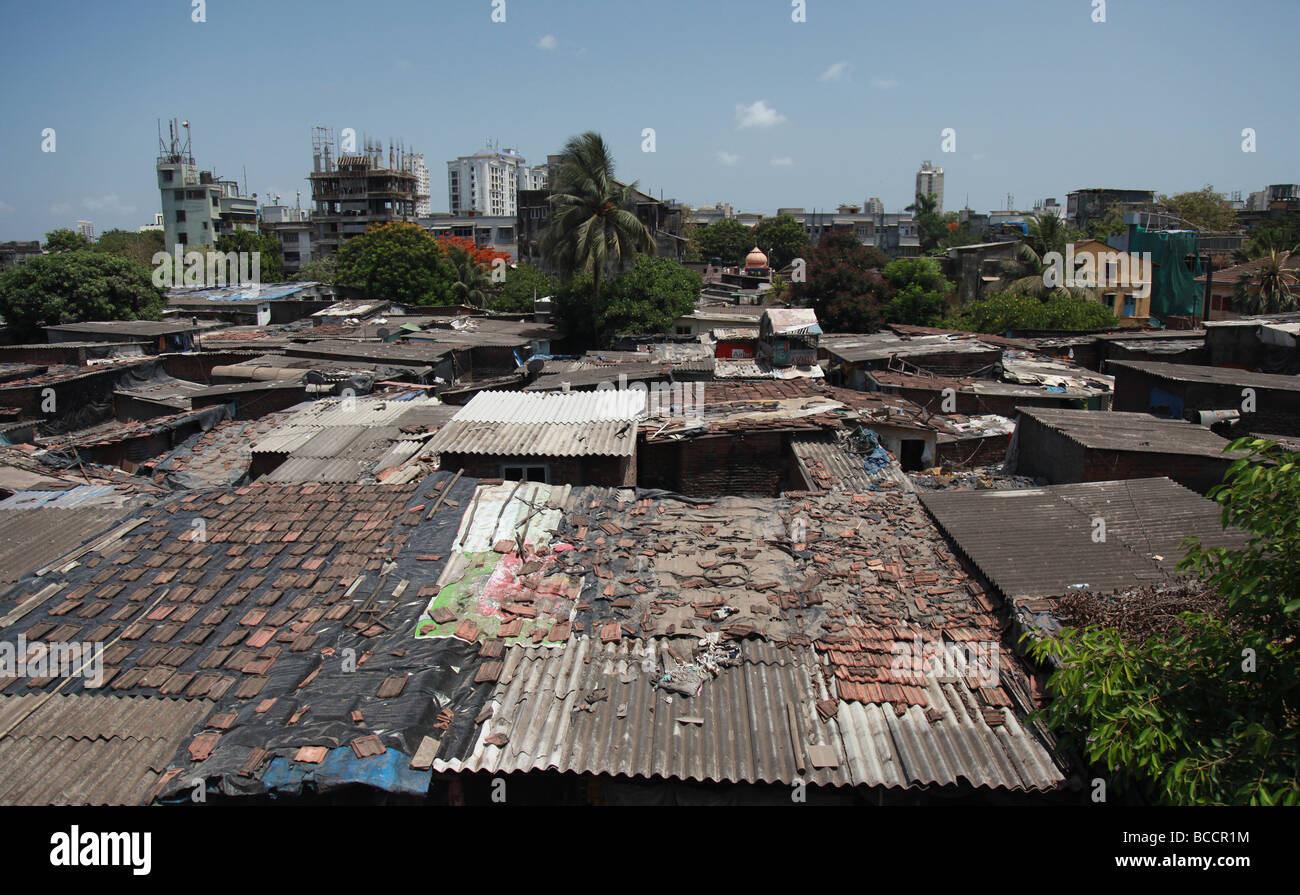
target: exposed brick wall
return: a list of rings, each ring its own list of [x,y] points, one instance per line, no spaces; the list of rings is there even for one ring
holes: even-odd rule
[[[551,484],[588,485],[615,487],[634,487],[637,483],[635,458],[601,457],[513,457],[446,453],[441,456],[441,468],[451,470],[464,469],[465,475],[476,478],[502,478],[501,464],[516,465],[549,465]]]
[[[989,466],[998,465],[1003,462],[1011,436],[1006,434],[979,439],[965,439],[958,441],[937,443],[936,448],[936,465],[949,462],[972,466]]]
[[[1225,458],[1118,451],[1088,450],[1086,454],[1083,481],[1105,481],[1167,476],[1185,487],[1203,494],[1216,485],[1220,484],[1230,464],[1229,460]]]
[[[687,442],[641,445],[638,476],[642,487],[660,487],[690,496],[747,495],[776,496],[783,490],[800,485],[794,475],[792,455],[785,434],[767,432],[693,439]]]

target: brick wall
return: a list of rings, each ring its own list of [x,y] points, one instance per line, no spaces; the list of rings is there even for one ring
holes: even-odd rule
[[[635,458],[600,457],[506,457],[495,455],[479,455],[446,453],[441,456],[441,468],[449,470],[463,469],[466,476],[477,478],[502,478],[502,464],[526,466],[548,464],[551,484],[590,485],[616,487],[634,487],[637,483]]]
[[[936,466],[948,462],[970,466],[992,466],[999,465],[1004,461],[1011,435],[1007,434],[977,439],[973,438],[949,442],[941,442],[936,445]]]
[[[690,496],[747,495],[774,496],[791,487],[799,487],[799,480],[795,476],[787,437],[781,433],[764,432],[700,438],[684,442],[641,445],[638,479],[642,487],[663,488]]]
[[[1185,487],[1203,494],[1221,482],[1230,464],[1226,458],[1120,451],[1088,450],[1084,465],[1084,481],[1105,481],[1167,476]]]

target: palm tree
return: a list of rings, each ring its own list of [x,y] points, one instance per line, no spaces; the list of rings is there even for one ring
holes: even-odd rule
[[[1047,285],[1044,274],[1048,266],[1044,259],[1049,252],[1064,254],[1069,231],[1055,215],[1033,215],[1027,221],[1029,233],[1025,240],[1017,244],[1012,258],[998,261],[993,264],[999,281],[993,286],[996,291],[1045,299],[1053,295],[1062,295],[1097,300],[1103,292],[1099,287],[1087,287],[1065,283],[1054,287]],[[1068,277],[1073,271],[1065,271]]]
[[[1297,310],[1300,306],[1300,271],[1287,265],[1293,250],[1279,253],[1274,248],[1264,259],[1253,276],[1249,272],[1240,275],[1234,291],[1234,299],[1245,314],[1264,314]]]
[[[541,252],[565,280],[578,273],[590,273],[594,277],[593,298],[598,299],[602,276],[610,270],[620,270],[640,252],[655,254],[656,246],[648,227],[629,210],[636,184],[624,185],[615,180],[613,159],[602,137],[594,132],[586,132],[567,141],[552,187],[552,214],[541,240]]]
[[[475,307],[484,307],[490,285],[490,277],[481,265],[472,258],[469,253],[458,248],[453,248],[449,253],[449,259],[455,271],[455,279],[451,286],[451,293],[456,301]]]
[[[1040,258],[1051,252],[1064,253],[1069,237],[1066,224],[1060,217],[1052,214],[1030,215],[1026,221],[1028,232],[1026,240]]]

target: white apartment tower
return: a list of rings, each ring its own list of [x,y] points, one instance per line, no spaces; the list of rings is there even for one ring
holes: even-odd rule
[[[418,217],[427,217],[431,215],[430,189],[431,185],[429,172],[425,162],[423,153],[409,153],[406,158],[409,169],[416,177],[415,212]]]
[[[470,156],[461,157],[448,162],[449,212],[454,215],[473,213],[492,216],[515,216],[517,212],[517,193],[525,160],[513,149],[500,150],[493,146]]]
[[[916,176],[915,194],[919,196],[924,195],[933,195],[936,200],[936,211],[942,212],[943,208],[944,186],[944,172],[942,167],[937,168],[933,167],[931,162],[927,160],[922,165]]]
[[[93,223],[89,221],[76,221],[76,231],[90,243],[95,243],[95,231]]]

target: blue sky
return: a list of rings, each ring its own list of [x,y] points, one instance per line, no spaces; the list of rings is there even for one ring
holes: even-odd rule
[[[38,238],[51,229],[88,218],[100,231],[149,223],[160,205],[153,171],[159,118],[188,118],[199,165],[242,180],[258,195],[307,193],[313,124],[404,142],[427,155],[435,210],[447,210],[445,162],[496,140],[538,163],[576,132],[597,129],[612,144],[620,176],[650,191],[697,205],[726,200],[741,210],[770,213],[780,206],[829,207],[878,195],[892,211],[910,202],[915,171],[925,158],[946,169],[945,208],[1002,209],[1010,192],[1019,208],[1090,185],[1178,192],[1206,185],[1245,192],[1300,179],[1300,128],[1291,99],[1300,69],[1294,49],[1300,6],[1296,1],[1107,0],[1105,24],[1092,22],[1093,0],[966,0],[917,4],[877,0],[806,0],[806,22],[792,22],[790,0],[554,0],[505,0],[506,22],[492,23],[492,0],[206,0],[206,23],[191,22],[191,0],[53,1],[20,4],[5,0],[0,38],[3,126],[0,143],[0,240]],[[942,129],[956,129],[956,153],[940,152]],[[1257,133],[1257,152],[1241,152],[1241,130]],[[42,130],[55,128],[56,152],[41,152]],[[655,128],[656,152],[642,152],[642,129]]]

